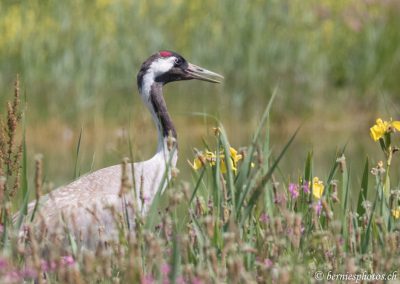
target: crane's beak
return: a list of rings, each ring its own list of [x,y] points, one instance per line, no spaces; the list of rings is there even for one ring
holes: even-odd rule
[[[186,70],[185,69],[187,76],[188,74],[188,79],[194,79],[206,81],[214,83],[221,83],[221,81],[225,78],[221,75],[190,63],[188,63],[188,66]]]

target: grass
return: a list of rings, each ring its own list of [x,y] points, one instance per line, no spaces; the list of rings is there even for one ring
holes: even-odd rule
[[[400,264],[399,245],[400,218],[392,212],[399,209],[399,192],[388,185],[390,160],[397,157],[392,151],[391,137],[393,133],[387,132],[381,142],[389,162],[373,167],[366,161],[360,187],[353,188],[349,181],[352,177],[345,158],[345,150],[339,151],[324,182],[318,182],[314,174],[313,155],[309,153],[305,162],[303,173],[288,180],[277,173],[280,161],[286,158],[287,152],[300,129],[282,146],[275,158],[270,145],[269,123],[271,107],[278,91],[274,92],[249,145],[238,154],[233,151],[222,125],[218,122],[214,137],[216,148],[207,145],[213,159],[200,150],[196,157],[202,160],[201,168],[193,173],[193,180],[189,183],[173,176],[164,193],[158,193],[148,214],[144,216],[138,213],[136,227],[130,226],[123,217],[123,212],[116,212],[115,219],[119,224],[119,240],[107,244],[100,242],[94,251],[82,250],[71,233],[66,230],[69,242],[67,246],[54,241],[50,243],[34,233],[35,227],[28,221],[23,224],[25,236],[19,234],[20,221],[13,224],[10,203],[15,202],[18,194],[23,196],[19,212],[26,215],[27,192],[32,191],[21,180],[26,179],[26,146],[23,139],[21,146],[15,138],[21,118],[18,82],[13,102],[9,104],[8,124],[2,128],[1,137],[2,202],[1,211],[2,229],[0,267],[0,278],[7,283],[31,282],[122,283],[218,283],[222,282],[243,283],[304,283],[318,280],[317,272],[321,270],[326,281],[335,273],[352,274],[360,277],[364,274],[385,275],[393,278]],[[35,196],[40,199],[43,185],[42,156],[36,158]],[[28,218],[40,218],[40,206]],[[123,181],[128,190],[133,190]],[[126,170],[127,159],[123,163]]]
[[[1,1],[0,6],[0,104],[2,122],[0,134],[0,199],[1,205],[0,282],[21,282],[132,283],[183,283],[256,282],[295,283],[314,282],[317,271],[337,273],[391,273],[399,269],[399,220],[393,212],[399,204],[398,138],[396,133],[389,133],[377,142],[372,141],[367,132],[377,117],[398,119],[399,107],[400,38],[398,1],[325,0],[321,1],[201,1],[81,1],[33,1]],[[13,225],[11,219],[15,212],[26,214],[28,201],[91,170],[118,163],[126,156],[133,161],[144,160],[152,155],[156,136],[150,117],[145,115],[135,87],[135,73],[144,59],[158,49],[171,49],[183,54],[188,60],[224,75],[226,84],[219,87],[190,82],[166,87],[166,99],[179,133],[180,146],[179,175],[171,180],[166,191],[159,195],[149,215],[139,217],[135,229],[120,215],[120,240],[106,248],[100,245],[96,251],[83,251],[68,231],[69,245],[65,247],[55,241],[46,256],[39,252],[49,243],[35,238],[31,227],[23,225],[21,218]],[[214,153],[216,166],[207,163],[196,172],[186,162],[206,155],[206,150]],[[232,145],[248,145],[237,152],[243,156],[237,165],[230,162]],[[9,104],[10,86],[19,72],[22,80]],[[271,95],[268,89],[279,84],[278,95]],[[40,206],[27,219],[40,218]],[[319,199],[313,194],[322,184],[324,189]],[[23,226],[26,234],[24,238],[18,237],[18,229]],[[193,154],[193,146],[203,150]],[[214,127],[221,129],[215,135]],[[322,183],[314,182],[316,176]]]
[[[333,149],[348,142],[349,153],[356,168],[363,167],[364,152],[378,154],[370,140],[363,134],[378,113],[395,118],[398,112],[397,99],[400,90],[396,76],[399,72],[399,45],[400,37],[397,1],[290,1],[260,1],[256,3],[221,1],[217,4],[205,0],[201,6],[195,1],[109,1],[88,2],[79,0],[69,3],[45,2],[36,0],[28,2],[2,1],[0,12],[0,70],[0,93],[7,94],[16,74],[20,74],[23,79],[22,94],[26,89],[27,105],[29,109],[26,127],[30,160],[38,153],[46,154],[44,168],[56,185],[71,182],[75,161],[74,156],[80,131],[83,127],[80,168],[82,173],[109,164],[116,164],[130,150],[121,134],[125,130],[132,135],[135,160],[142,160],[152,156],[155,145],[147,142],[153,140],[154,135],[151,118],[145,115],[136,89],[135,75],[144,59],[157,50],[167,48],[177,51],[194,63],[224,74],[226,85],[219,87],[191,82],[167,86],[166,99],[180,135],[181,152],[188,156],[205,133],[204,121],[192,117],[187,113],[206,112],[218,116],[224,125],[233,145],[247,145],[268,100],[266,92],[279,83],[280,94],[271,113],[274,121],[270,129],[277,141],[285,141],[296,129],[298,120],[307,121],[292,148],[312,149],[317,167],[326,170],[330,167],[327,157],[335,154]],[[283,161],[281,166],[292,173],[306,156],[305,152],[294,164]],[[180,170],[188,178],[191,172],[184,166],[186,159],[181,159]],[[7,96],[0,96],[0,105],[5,105]],[[293,150],[289,149],[290,156],[297,157]],[[144,137],[135,137],[139,131]],[[188,119],[193,127],[187,128]],[[53,147],[54,143],[63,147]]]

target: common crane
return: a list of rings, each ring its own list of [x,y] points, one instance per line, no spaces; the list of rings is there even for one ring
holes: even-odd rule
[[[36,228],[45,228],[46,232],[40,232],[46,236],[50,236],[60,232],[66,226],[74,236],[88,246],[94,246],[98,240],[116,238],[115,219],[112,212],[128,213],[131,223],[134,223],[132,205],[134,201],[133,194],[121,194],[121,180],[123,173],[121,165],[115,165],[101,169],[86,175],[41,197],[39,203],[39,216],[35,217]],[[169,82],[194,79],[218,83],[224,78],[220,75],[190,63],[177,53],[164,50],[151,55],[142,65],[137,75],[137,85],[142,99],[152,116],[158,131],[158,144],[156,153],[151,159],[133,164],[133,172],[130,163],[127,167],[128,179],[133,184],[136,191],[136,200],[140,211],[146,213],[158,189],[166,186],[162,183],[165,172],[170,177],[170,169],[175,167],[177,162],[177,136],[175,128],[167,109],[163,94],[163,86]],[[28,205],[30,213],[35,205],[35,200]]]

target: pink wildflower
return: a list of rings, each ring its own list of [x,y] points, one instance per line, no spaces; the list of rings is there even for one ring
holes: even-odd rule
[[[146,275],[142,278],[141,284],[151,284],[155,283],[155,281],[152,275],[150,274]]]
[[[288,191],[290,192],[292,199],[297,199],[299,195],[299,192],[298,185],[293,183],[290,183],[288,187]]]
[[[268,268],[272,267],[273,263],[269,258],[265,258],[263,264],[264,262],[264,267],[268,269]]]
[[[318,200],[318,202],[314,204],[314,208],[315,212],[317,215],[318,216],[321,214],[322,206],[321,200]]]
[[[269,218],[268,214],[264,213],[262,213],[259,218],[259,221],[263,223],[267,223],[269,222]]]
[[[22,278],[20,274],[20,273],[16,272],[18,271],[13,270],[8,272],[7,272],[3,278],[1,279],[5,282],[2,283],[21,283]]]
[[[191,280],[191,284],[203,284],[204,283],[200,278],[196,277],[195,277]]]
[[[71,256],[65,256],[61,257],[61,265],[70,266],[74,264],[75,262],[74,258]]]
[[[166,276],[170,273],[171,269],[169,265],[165,263],[163,265],[162,263],[161,269],[161,273],[165,276]]]
[[[303,191],[305,194],[309,194],[310,192],[309,182],[305,181],[307,182],[303,183],[302,187]]]
[[[21,274],[23,278],[33,278],[37,277],[37,273],[36,270],[31,267],[26,267],[21,271],[20,275]]]
[[[8,261],[4,258],[0,258],[0,269],[3,269],[7,267],[8,265]]]
[[[185,284],[186,283],[183,276],[179,276],[178,278],[177,276],[176,283],[179,284]]]

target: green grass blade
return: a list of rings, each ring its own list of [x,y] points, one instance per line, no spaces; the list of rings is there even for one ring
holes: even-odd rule
[[[180,258],[179,239],[176,230],[174,229],[173,243],[172,246],[171,266],[171,271],[169,275],[170,281],[172,283],[176,283],[177,278],[179,273],[180,263]]]
[[[363,205],[363,203],[366,199],[367,201],[368,187],[368,182],[370,170],[369,169],[369,161],[368,157],[367,157],[365,162],[362,179],[361,185],[361,189],[358,197],[357,212],[359,216],[363,216],[365,213],[365,209]]]
[[[271,97],[258,125],[254,135],[253,136],[251,144],[248,148],[247,155],[243,161],[241,165],[237,179],[236,184],[238,188],[242,188],[243,185],[246,181],[249,175],[251,168],[251,164],[253,156],[255,150],[255,146],[259,138],[261,131],[268,120],[269,116],[272,106],[274,100],[278,92],[278,86],[273,91]]]
[[[346,167],[343,168],[342,179],[342,187],[341,185],[342,191],[341,195],[342,203],[342,212],[345,216],[346,214],[347,207],[348,201],[348,197],[349,181],[350,169],[346,169],[348,168]]]
[[[378,191],[372,208],[371,214],[370,214],[368,223],[367,228],[364,234],[364,238],[362,240],[361,249],[361,253],[364,254],[367,252],[371,235],[372,223],[374,215],[378,200]]]
[[[263,114],[259,124],[256,130],[252,140],[252,144],[255,145],[260,135],[261,131],[265,124],[269,116],[272,105],[273,102],[278,92],[279,88],[277,87],[275,87],[272,93],[271,97],[265,110]]]
[[[221,195],[222,197],[221,180],[221,171],[220,167],[221,163],[220,155],[218,153],[216,156],[216,164],[213,171],[214,174],[213,179],[213,203],[215,207],[216,205],[216,216],[221,216],[221,211],[223,215],[223,213],[221,209],[222,204],[222,200]],[[217,146],[216,148],[218,152],[221,146],[221,138],[219,134],[218,136],[217,142]]]
[[[343,148],[339,153],[336,153],[334,163],[333,161],[333,165],[329,173],[326,184],[329,185],[330,185],[336,173],[338,166],[339,166],[338,157],[344,157],[344,153],[347,146],[347,142],[346,144]]]
[[[260,175],[261,177],[264,173],[268,172],[268,164],[266,163],[259,168],[259,169],[252,177],[247,183],[244,189],[242,190],[244,191],[240,193],[237,208],[236,210],[237,214],[237,218],[239,218],[241,212],[240,208],[243,206],[245,199],[245,198],[248,194],[251,188],[254,188],[255,184],[258,182]],[[267,158],[266,156],[266,159],[269,159],[269,154]]]
[[[242,216],[241,225],[245,221],[250,214],[250,213],[257,202],[264,189],[264,185],[270,180],[275,169],[285,154],[291,144],[294,140],[300,128],[300,126],[294,133],[284,147],[280,153],[278,157],[274,162],[266,174],[262,179],[261,184],[253,193],[249,200],[247,207],[244,210],[244,212]]]
[[[83,127],[81,127],[80,132],[76,149],[75,156],[74,172],[73,176],[73,180],[75,180],[80,175],[78,167],[78,163],[80,150],[82,135],[83,131]]]
[[[190,206],[194,199],[199,188],[202,181],[204,175],[206,171],[206,170],[205,166],[202,170],[202,171],[198,178],[194,189],[190,199],[189,202],[189,206]]]
[[[232,204],[233,204],[232,209],[232,215],[235,216],[235,211],[236,201],[235,197],[236,197],[235,187],[233,178],[233,173],[231,161],[230,146],[224,129],[222,125],[220,125],[220,135],[221,143],[223,147],[224,153],[225,158],[224,158],[227,171],[226,176],[227,174],[227,188],[230,193],[230,196]]]
[[[313,153],[311,150],[307,155],[307,157],[305,167],[304,182],[308,182],[311,181],[312,175],[312,163]]]
[[[350,169],[345,168],[343,173],[342,182],[342,202],[343,206],[341,211],[342,215],[342,230],[343,238],[347,240],[348,232],[348,227],[346,223],[346,218],[348,210],[349,190],[350,185],[349,187],[350,182],[349,181],[350,173]]]

